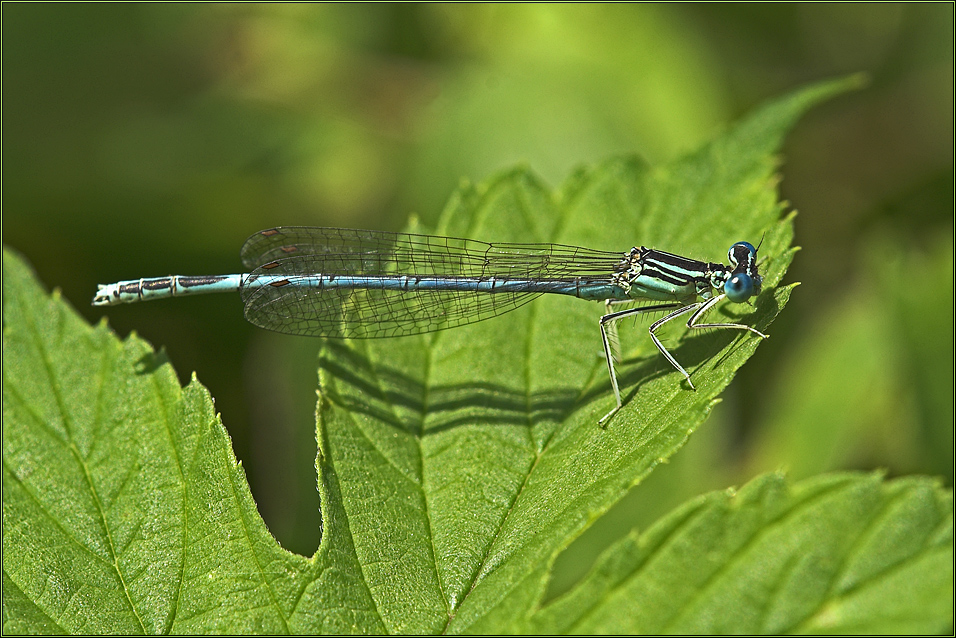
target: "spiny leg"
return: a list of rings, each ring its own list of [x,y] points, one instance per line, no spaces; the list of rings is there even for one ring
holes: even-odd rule
[[[699,309],[691,316],[687,323],[688,329],[709,328],[731,328],[750,331],[765,340],[769,336],[748,325],[736,323],[715,323],[701,324],[697,323],[698,319],[726,296],[725,294],[721,294],[701,304]]]
[[[686,306],[654,323],[650,328],[652,338],[662,353],[686,378],[690,387],[696,391],[688,373],[684,369],[663,346],[655,335],[655,330],[668,321],[692,309],[696,309],[686,324],[688,329],[719,328],[730,328],[749,331],[764,339],[769,336],[748,325],[736,323],[713,323],[703,324],[697,323],[699,318],[723,299],[727,295],[721,294],[706,301]]]
[[[612,360],[620,361],[621,357],[619,336],[616,321],[613,320],[606,323],[601,322],[602,330],[606,330],[606,336]],[[605,316],[614,314],[613,306],[624,302],[617,302],[614,300],[605,300]],[[614,376],[612,373],[612,385],[614,385]],[[607,356],[607,347],[604,352]]]
[[[687,311],[678,303],[667,303],[628,309],[616,312],[610,312],[601,317],[599,322],[600,326],[603,346],[612,386],[616,401],[616,407],[599,420],[599,425],[603,426],[611,417],[621,409],[622,402],[614,364],[617,336],[615,325],[617,321],[626,317],[654,311],[670,310],[676,308],[680,308],[679,312],[673,316]],[[655,337],[655,341],[672,363],[674,361],[662,348]],[[608,310],[612,307],[613,301],[609,300],[604,303]]]
[[[651,337],[654,343],[659,350],[672,365],[672,366],[683,374],[691,388],[696,391],[696,388],[691,381],[690,376],[663,345],[656,335],[656,331],[662,326],[668,322],[686,313],[697,309],[704,304],[698,303],[695,303],[680,307],[676,310],[655,322],[650,326],[649,331]]]

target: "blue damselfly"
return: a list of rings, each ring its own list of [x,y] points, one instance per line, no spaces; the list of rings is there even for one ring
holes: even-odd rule
[[[172,276],[123,281],[100,286],[92,305],[105,306],[190,294],[239,291],[245,305],[244,316],[256,326],[286,334],[344,338],[374,338],[420,334],[476,322],[508,312],[545,293],[566,295],[605,303],[606,313],[598,320],[616,406],[598,422],[603,424],[623,406],[614,364],[616,356],[616,322],[630,316],[652,312],[668,313],[650,325],[649,332],[656,347],[695,390],[689,375],[659,340],[656,331],[669,321],[689,313],[687,328],[730,328],[767,336],[749,325],[734,323],[699,323],[700,318],[724,298],[741,304],[760,292],[762,281],[757,269],[756,248],[748,242],[737,242],[728,250],[729,265],[704,262],[653,249],[635,247],[625,252],[609,252],[557,244],[488,243],[465,239],[377,231],[311,227],[281,227],[258,232],[247,240],[241,251],[242,262],[250,273],[213,276]],[[654,304],[614,311],[614,305],[651,300]]]

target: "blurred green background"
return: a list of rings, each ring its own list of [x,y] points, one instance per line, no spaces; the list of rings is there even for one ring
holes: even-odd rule
[[[816,80],[864,70],[869,87],[817,108],[792,132],[783,154],[781,193],[797,210],[798,255],[787,279],[803,283],[759,350],[689,445],[585,534],[560,558],[551,593],[563,591],[610,541],[702,491],[738,485],[762,471],[786,468],[795,479],[838,468],[885,468],[889,474],[928,473],[953,482],[953,139],[954,9],[952,4],[798,5],[360,5],[6,4],[2,5],[3,242],[28,257],[46,286],[55,287],[92,322],[104,316],[121,336],[134,330],[167,353],[185,383],[194,369],[215,398],[264,518],[285,548],[309,555],[317,547],[319,518],[313,463],[317,341],[259,332],[244,321],[238,296],[207,297],[103,310],[89,307],[96,284],[144,276],[223,273],[238,269],[238,249],[249,234],[274,225],[333,225],[398,230],[412,212],[430,225],[461,178],[476,181],[523,161],[557,188],[574,167],[627,151],[661,163],[697,147],[757,104]]]

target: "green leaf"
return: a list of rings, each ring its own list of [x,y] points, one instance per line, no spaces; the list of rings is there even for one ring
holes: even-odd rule
[[[693,374],[698,391],[690,392],[648,341],[645,329],[621,330],[627,356],[619,371],[627,405],[603,430],[595,422],[612,404],[597,328],[598,304],[546,298],[493,321],[422,337],[326,345],[321,359],[317,466],[323,525],[320,549],[311,560],[282,550],[263,524],[209,395],[196,379],[182,389],[168,361],[134,335],[122,343],[103,325],[90,329],[56,294],[45,295],[19,258],[4,250],[3,288],[3,620],[6,633],[170,633],[509,632],[538,626],[550,567],[560,551],[658,464],[671,456],[706,417],[720,393],[760,341],[743,333],[688,335],[679,326],[667,333],[670,348]],[[759,241],[766,286],[753,307],[724,308],[715,313],[765,329],[789,299],[791,288],[779,285],[791,257],[792,219],[776,200],[773,156],[788,128],[807,107],[852,85],[855,80],[819,85],[767,106],[699,152],[669,165],[652,168],[633,158],[613,159],[576,174],[555,194],[524,168],[509,171],[478,187],[462,186],[446,209],[439,233],[493,240],[556,241],[624,251],[637,242],[703,259],[718,261],[735,240]],[[870,542],[864,554],[884,549]]]
[[[237,463],[207,391],[195,380],[182,390],[169,363],[134,335],[121,344],[103,324],[92,330],[56,294],[45,296],[19,259],[3,251],[4,322],[3,348],[3,520],[4,580],[4,603],[14,627],[33,632],[97,633],[288,632],[291,601],[301,588],[295,578],[310,562],[280,549],[258,515],[241,466]]]
[[[885,483],[880,475],[835,474],[810,479],[790,488],[781,475],[763,475],[740,490],[710,493],[682,506],[641,535],[633,533],[610,548],[577,588],[533,616],[525,630],[536,633],[722,634],[727,633],[921,634],[951,631],[953,596],[953,497],[931,479],[909,478]]]
[[[640,329],[623,336],[630,349],[621,377],[627,404],[603,431],[595,423],[613,405],[596,325],[601,308],[575,300],[543,299],[498,319],[420,338],[326,346],[320,376],[323,400],[319,414],[323,475],[336,475],[342,488],[349,532],[387,630],[426,633],[437,631],[494,633],[514,630],[543,594],[550,565],[560,551],[655,466],[672,455],[706,416],[721,390],[756,347],[758,339],[717,333],[686,338],[673,348],[676,358],[691,365],[698,392],[690,392]],[[525,169],[512,170],[479,187],[462,186],[447,208],[437,233],[501,241],[547,241],[625,250],[635,241],[703,259],[718,260],[735,240],[764,238],[761,254],[768,284],[752,311],[739,319],[763,330],[789,299],[790,287],[776,287],[791,257],[792,217],[779,221],[782,210],[776,199],[773,156],[785,132],[804,108],[846,85],[830,83],[770,105],[698,153],[667,166],[652,169],[634,158],[615,159],[574,175],[556,196]]]

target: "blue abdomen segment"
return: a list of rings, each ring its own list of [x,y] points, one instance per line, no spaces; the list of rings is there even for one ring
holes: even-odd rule
[[[102,306],[136,302],[169,297],[222,292],[235,292],[239,290],[244,276],[237,274],[231,275],[203,276],[182,276],[178,275],[122,281],[107,285],[100,285],[92,305]]]
[[[592,300],[627,297],[622,289],[603,280],[582,278],[538,279],[523,277],[472,277],[397,275],[276,274],[275,269],[261,268],[246,278],[241,291],[245,304],[246,319],[258,326],[289,334],[315,335],[339,338],[370,338],[421,334],[477,322],[508,312],[544,294],[559,294]]]
[[[476,278],[421,276],[393,276],[313,275],[285,276],[281,275],[252,275],[245,284],[246,288],[269,286],[276,288],[289,286],[297,288],[316,290],[356,290],[393,291],[407,293],[432,292],[467,292],[489,294],[519,293],[560,294],[591,300],[626,299],[627,295],[619,286],[580,279],[554,280],[516,279],[496,277]]]

